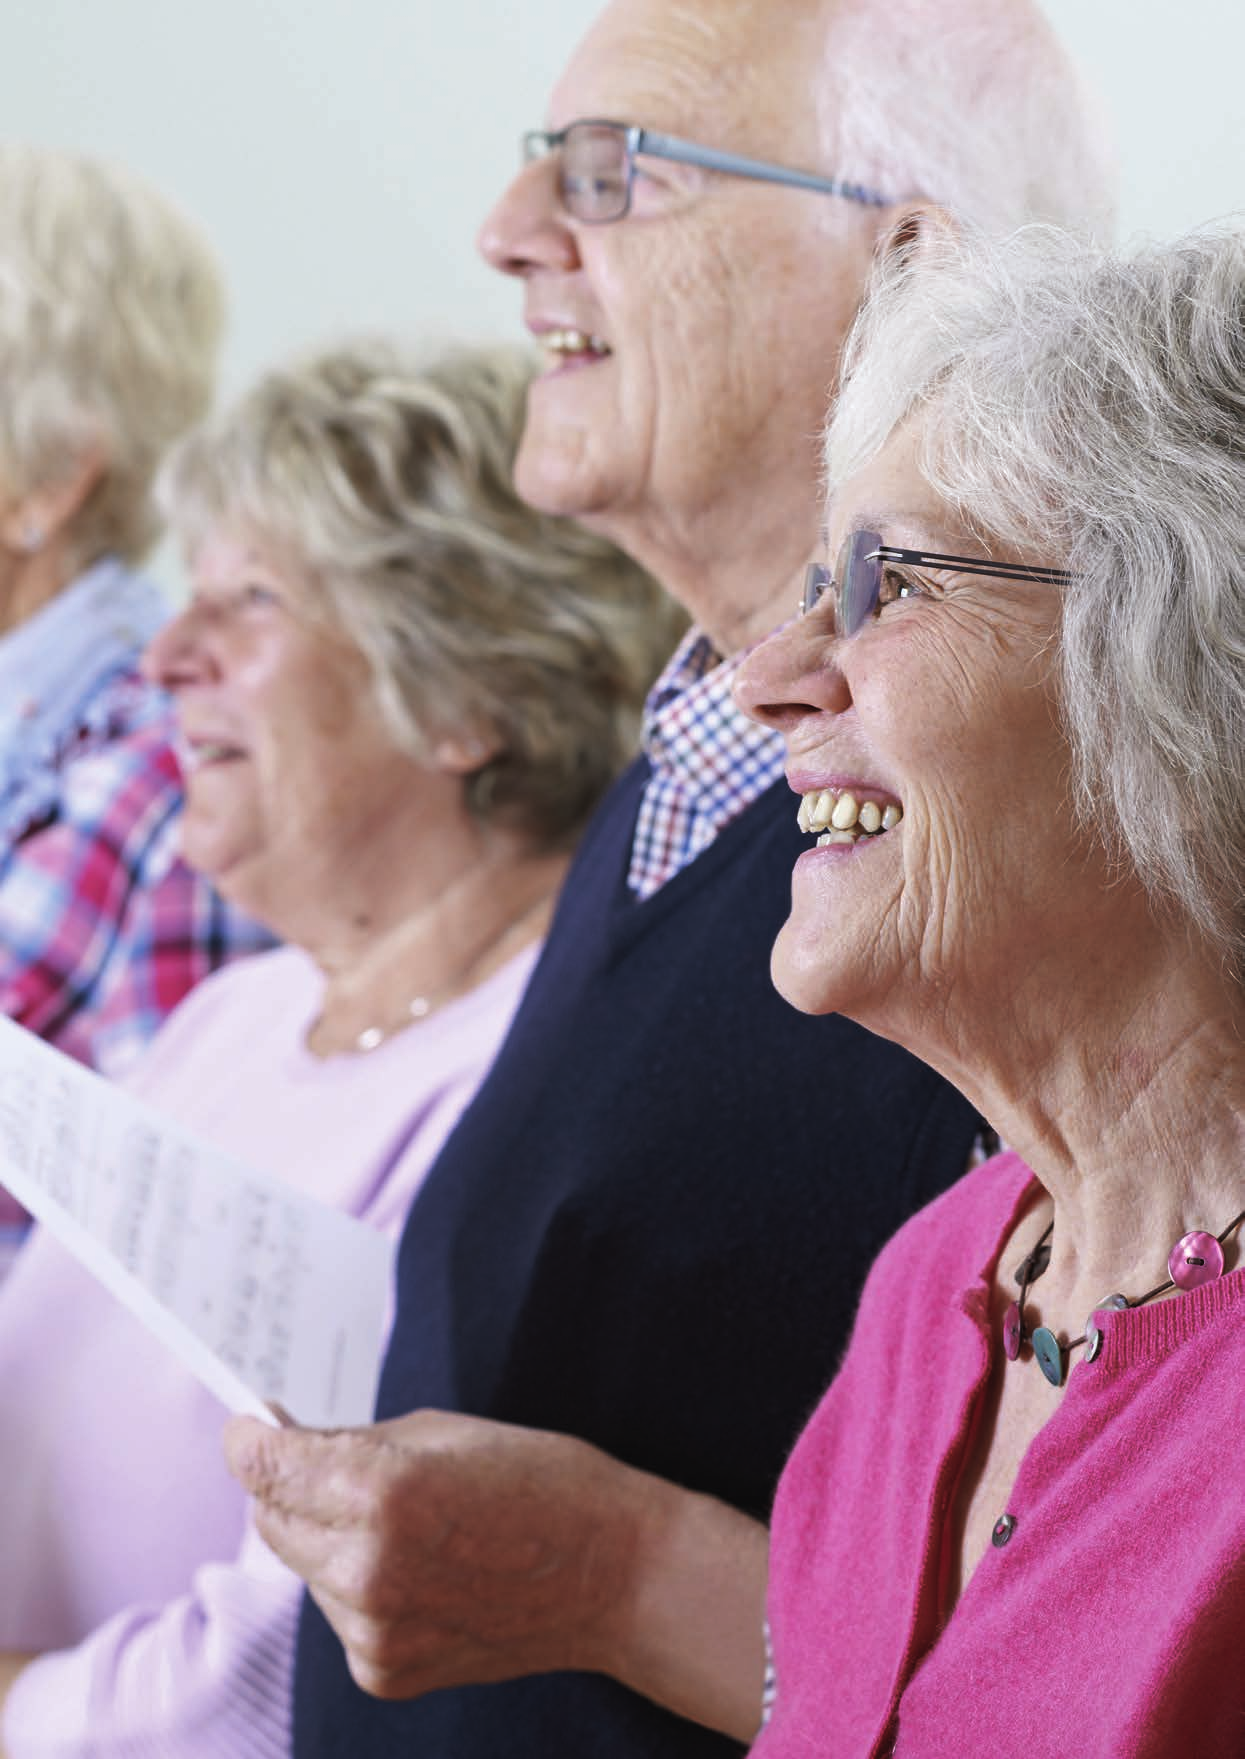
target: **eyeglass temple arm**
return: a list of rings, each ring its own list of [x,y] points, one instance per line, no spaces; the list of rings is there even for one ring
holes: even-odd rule
[[[953,567],[962,572],[1001,578],[1027,579],[1046,584],[1065,585],[1071,583],[1072,576],[1065,571],[1017,564],[1011,565],[949,555],[925,553],[888,546],[884,546],[868,553],[866,559],[897,562],[915,566]]]
[[[888,198],[859,184],[838,179],[827,179],[814,174],[781,167],[683,140],[679,137],[641,128],[628,130],[630,148],[633,153],[643,153],[755,180],[797,187],[840,196],[874,206],[890,206]]]

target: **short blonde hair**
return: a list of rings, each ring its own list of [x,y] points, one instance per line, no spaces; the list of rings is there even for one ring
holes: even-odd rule
[[[511,481],[533,363],[521,350],[500,347],[459,351],[426,365],[376,341],[347,344],[266,375],[240,403],[179,446],[162,479],[162,498],[174,530],[191,554],[215,531],[228,528],[303,572],[331,622],[361,649],[370,664],[378,705],[398,745],[423,759],[439,736],[476,733],[495,754],[467,779],[467,800],[478,816],[516,829],[539,848],[571,843],[610,780],[635,752],[644,694],[686,620],[645,571],[611,544],[567,520],[536,512],[519,500]]]
[[[81,509],[69,534],[72,564],[78,569],[108,553],[139,561],[159,532],[150,487],[162,456],[174,440],[205,413],[210,400],[224,319],[224,292],[213,257],[197,230],[161,196],[125,171],[86,157],[40,147],[0,143],[0,464],[7,486],[21,494],[56,481],[66,467],[97,447],[104,458],[104,476]]]

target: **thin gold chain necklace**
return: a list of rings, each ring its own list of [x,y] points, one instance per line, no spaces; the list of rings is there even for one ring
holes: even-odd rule
[[[414,1023],[422,1020],[475,987],[474,976],[493,959],[509,940],[520,935],[530,923],[549,907],[554,892],[546,891],[519,915],[502,926],[483,947],[477,948],[446,983],[413,996],[390,1025],[368,1024],[354,1036],[349,1050],[364,1054],[372,1052]],[[324,1016],[321,1012],[308,1033],[309,1040],[323,1024]],[[524,934],[520,944],[526,944],[528,936]]]

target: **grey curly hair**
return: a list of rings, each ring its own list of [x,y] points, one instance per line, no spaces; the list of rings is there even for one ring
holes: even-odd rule
[[[1062,705],[1080,817],[1130,863],[1154,896],[1188,915],[1245,979],[1245,229],[1233,226],[1122,257],[1100,252],[1045,228],[1030,228],[1002,245],[950,243],[908,274],[900,264],[882,268],[880,283],[848,346],[844,388],[827,433],[827,471],[832,490],[872,457],[900,422],[919,422],[921,468],[933,488],[988,542],[1006,543],[1074,574],[1064,593],[1059,651]]]
[[[615,546],[572,523],[527,508],[511,485],[533,360],[520,350],[502,347],[462,350],[431,362],[412,359],[380,340],[347,343],[267,374],[237,405],[181,443],[163,474],[159,491],[173,530],[191,554],[216,529],[234,530],[299,570],[317,595],[322,614],[367,657],[380,710],[397,744],[422,760],[440,737],[467,732],[493,753],[467,779],[467,802],[478,817],[511,826],[543,849],[570,845],[605,788],[636,749],[643,696],[686,620],[655,582]]]

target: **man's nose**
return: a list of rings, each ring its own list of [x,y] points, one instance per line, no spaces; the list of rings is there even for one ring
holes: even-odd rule
[[[522,278],[541,268],[570,273],[580,266],[576,235],[557,198],[557,157],[552,155],[521,166],[484,221],[477,236],[477,247],[489,266],[502,273]]]

